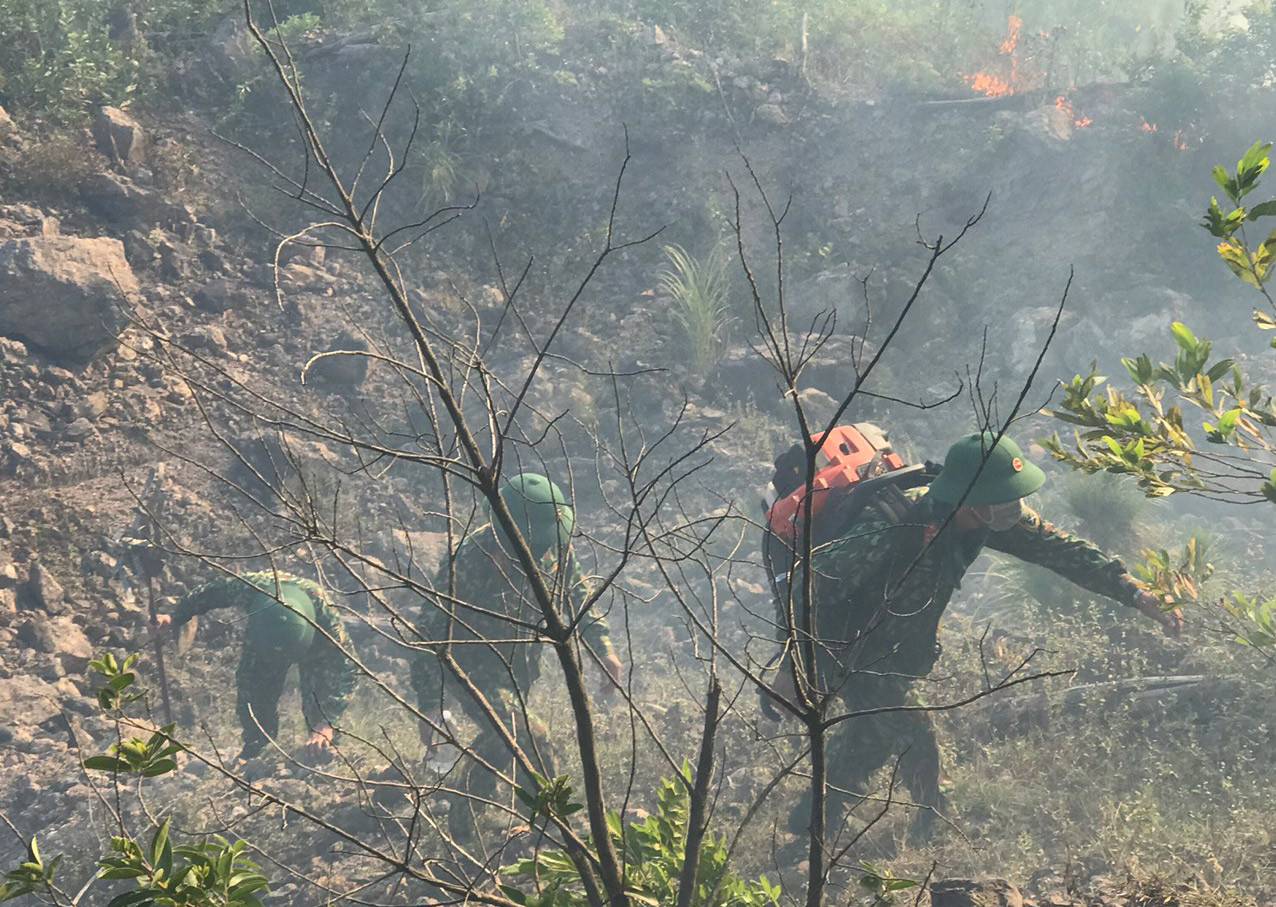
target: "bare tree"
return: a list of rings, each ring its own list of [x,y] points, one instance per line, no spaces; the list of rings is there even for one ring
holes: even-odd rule
[[[184,527],[159,519],[159,545],[211,573],[237,574],[246,565],[314,573],[339,594],[357,645],[315,628],[353,663],[361,676],[364,719],[334,722],[344,738],[328,765],[305,765],[281,739],[274,746],[295,775],[330,792],[321,804],[292,782],[257,778],[221,755],[212,735],[171,732],[194,761],[246,798],[240,810],[212,794],[186,834],[243,834],[266,863],[334,903],[630,904],[649,897],[629,829],[653,784],[668,777],[686,799],[671,888],[677,907],[718,904],[742,844],[792,776],[809,787],[812,806],[803,875],[785,897],[817,907],[859,838],[894,804],[894,778],[860,829],[827,823],[827,741],[831,728],[871,713],[840,710],[837,690],[848,680],[821,671],[809,512],[792,555],[795,576],[777,613],[750,619],[775,631],[763,641],[725,632],[723,615],[757,609],[731,591],[737,574],[757,570],[756,525],[707,475],[724,430],[694,427],[686,402],[663,421],[635,414],[634,385],[652,375],[572,360],[559,347],[591,284],[608,264],[658,235],[658,224],[631,234],[618,216],[630,157],[620,160],[599,247],[550,314],[523,299],[530,262],[511,281],[495,255],[504,300],[493,323],[472,306],[459,313],[430,310],[413,297],[408,258],[419,244],[479,203],[452,205],[405,224],[382,222],[413,148],[420,117],[405,89],[406,56],[379,110],[367,116],[367,149],[353,164],[340,160],[310,110],[297,60],[245,0],[247,25],[286,94],[301,157],[286,164],[239,144],[309,220],[301,229],[276,229],[276,294],[282,308],[288,292],[277,276],[289,247],[316,246],[358,262],[376,289],[359,300],[335,300],[325,317],[350,332],[359,347],[314,353],[298,364],[302,388],[271,383],[178,342],[158,323],[138,315],[135,326],[157,340],[155,355],[191,389],[208,442],[166,453],[223,489],[222,547],[191,543]],[[733,182],[737,252],[753,305],[759,355],[775,372],[804,450],[808,493],[821,440],[872,387],[872,375],[920,304],[932,271],[983,214],[972,216],[953,239],[924,242],[926,261],[904,305],[869,352],[870,320],[860,340],[849,387],[830,416],[818,424],[802,403],[803,369],[839,329],[832,312],[794,326],[786,300],[783,219],[746,159],[744,189]],[[563,566],[574,557],[593,575],[585,588],[546,564],[501,491],[510,478],[526,471],[556,476],[572,498],[601,500],[601,518],[582,516],[573,552],[561,541],[548,560]],[[644,691],[643,648],[634,631],[655,602],[679,654],[668,658],[694,719],[673,724]],[[489,522],[505,553],[482,568],[518,594],[514,608],[470,596],[461,544]],[[537,392],[550,368],[587,376],[607,400],[606,415],[589,425]],[[744,238],[743,194],[753,193],[767,213],[774,276],[762,280]],[[369,392],[357,397],[311,393],[309,386],[326,365],[353,360],[367,364]],[[1000,432],[1023,411],[1036,369],[1005,414],[972,382],[979,422]],[[469,741],[442,706],[461,700],[480,731],[499,737],[499,757]],[[404,666],[424,658],[442,666],[438,693],[425,698],[404,683]],[[604,617],[634,669],[619,677],[590,633]],[[413,740],[419,726],[425,739],[455,746],[459,762],[423,765]],[[976,695],[930,707],[945,710],[1038,677],[1023,664]],[[276,846],[270,820],[281,816],[324,844]],[[798,720],[797,736],[758,718],[758,693]],[[717,835],[727,835],[725,858],[705,886],[700,855]],[[726,765],[757,765],[760,778],[743,792],[728,790]],[[498,667],[504,697],[472,669],[475,650]],[[558,695],[563,724],[539,732],[537,712]],[[158,819],[145,800],[137,813],[115,808],[119,826]],[[774,690],[768,666],[779,648],[791,688]],[[545,660],[552,680],[526,689],[527,664]],[[459,839],[448,818],[469,814],[477,835]],[[387,123],[406,108],[411,125],[397,144]],[[958,401],[961,381],[946,399],[913,403],[923,409]]]

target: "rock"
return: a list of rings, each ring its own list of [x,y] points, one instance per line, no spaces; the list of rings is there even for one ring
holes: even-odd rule
[[[8,623],[18,611],[16,590],[9,588],[0,588],[0,623]]]
[[[81,417],[74,420],[65,430],[65,436],[69,439],[75,441],[82,441],[96,433],[96,429],[91,421],[86,418]]]
[[[279,272],[279,284],[286,288],[303,290],[320,291],[328,287],[331,282],[331,277],[321,270],[298,262],[294,262],[283,267]]]
[[[143,187],[127,176],[115,173],[98,173],[87,178],[79,187],[80,198],[88,209],[99,218],[114,224],[141,222],[149,224],[160,223],[176,223],[182,220],[180,210],[168,203],[156,190]]]
[[[109,406],[109,400],[106,392],[98,391],[90,394],[72,404],[72,411],[75,417],[95,421],[105,413]]]
[[[236,284],[229,280],[222,278],[211,280],[196,292],[193,298],[197,306],[203,310],[216,314],[220,314],[230,309],[237,308],[241,295]]]
[[[129,303],[139,291],[138,283],[124,255],[123,245],[116,239],[52,236],[8,240],[0,243],[0,333],[19,337],[55,356],[78,361],[90,359],[113,343],[120,324],[119,305]]]
[[[21,142],[21,134],[17,126],[4,108],[0,106],[0,145],[17,144]]]
[[[89,664],[93,657],[93,646],[84,631],[68,617],[54,619],[47,624],[54,637],[54,648],[53,653],[68,674],[82,674],[88,670]]]
[[[254,53],[257,49],[253,37],[239,15],[231,14],[224,19],[213,33],[208,42],[208,52],[212,67],[225,78],[232,79],[239,76],[242,68],[254,62]]]
[[[1016,887],[1004,879],[996,878],[982,878],[980,879],[951,879],[932,883],[930,887],[932,907],[1023,907],[1024,903],[1022,895]]]
[[[20,441],[13,441],[8,444],[9,463],[11,467],[16,467],[30,462],[32,458],[32,451],[30,446]]]
[[[57,646],[57,641],[53,630],[45,620],[26,620],[17,627],[16,641],[26,648],[38,652],[49,654],[55,653]]]
[[[123,240],[126,257],[132,266],[142,268],[153,266],[158,257],[158,253],[145,232],[136,229],[128,231]]]
[[[366,379],[369,361],[365,356],[355,355],[337,355],[320,359],[314,362],[309,371],[307,377],[331,386],[335,389],[354,389]],[[343,330],[329,346],[326,352],[367,352],[369,348],[365,341]]]
[[[109,553],[104,551],[96,551],[85,556],[83,564],[85,570],[97,576],[104,578],[109,578],[115,575],[118,565],[117,559]]]
[[[55,386],[60,386],[65,384],[69,384],[73,385],[78,383],[73,373],[63,368],[57,367],[52,367],[44,370],[43,377],[46,383]]]
[[[60,715],[57,692],[53,686],[23,672],[7,678],[0,678],[0,715],[5,716],[6,725],[15,735],[19,726],[34,727]]]
[[[146,136],[140,124],[125,112],[116,107],[104,106],[99,109],[92,125],[92,134],[98,149],[115,163],[138,163],[145,159],[146,143]]]
[[[39,436],[46,437],[53,434],[53,425],[48,415],[38,409],[34,409],[23,414],[25,428]]]
[[[783,126],[788,124],[788,118],[781,107],[777,104],[766,103],[758,106],[755,111],[755,115],[758,120],[769,125],[776,126]]]
[[[65,610],[64,596],[65,592],[63,587],[46,567],[39,561],[34,561],[30,566],[25,598],[28,604],[49,613],[59,613]]]

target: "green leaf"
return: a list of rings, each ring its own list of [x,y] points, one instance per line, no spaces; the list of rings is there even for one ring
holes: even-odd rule
[[[128,771],[130,767],[128,763],[114,756],[94,756],[84,760],[83,764],[86,769],[111,772],[119,772]]]
[[[1246,215],[1246,220],[1253,221],[1260,217],[1269,216],[1276,216],[1276,200],[1261,203],[1248,209]]]
[[[1216,382],[1231,370],[1234,365],[1234,361],[1230,359],[1224,359],[1212,366],[1207,373],[1207,376],[1211,382]]]
[[[1197,346],[1199,342],[1195,334],[1185,325],[1181,322],[1174,322],[1171,326],[1171,330],[1175,340],[1179,347],[1188,352],[1195,352]]]
[[[1235,201],[1235,192],[1230,174],[1222,166],[1214,166],[1212,173],[1214,181],[1224,190],[1228,197]]]
[[[1256,179],[1266,170],[1269,164],[1269,154],[1272,148],[1272,143],[1257,142],[1247,151],[1238,164],[1237,169],[1238,175],[1252,175],[1252,179]]]

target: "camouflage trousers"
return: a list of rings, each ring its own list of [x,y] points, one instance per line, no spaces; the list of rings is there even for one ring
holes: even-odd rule
[[[262,752],[272,739],[278,740],[279,720],[278,704],[284,693],[288,674],[294,663],[293,659],[278,652],[247,644],[243,650],[236,674],[236,712],[241,728],[243,743],[242,757],[250,758]],[[315,694],[308,686],[303,672],[301,690],[303,704]]]
[[[493,805],[517,804],[508,780],[512,778],[519,787],[535,790],[535,780],[518,763],[506,742],[504,730],[513,738],[542,776],[554,777],[550,729],[527,708],[525,702],[509,687],[481,690],[501,721],[501,728],[496,727],[477,702],[464,691],[454,691],[453,697],[478,729],[463,758],[458,785],[468,796],[456,798],[449,811],[448,826],[452,838],[460,844],[477,841],[479,816]]]
[[[904,786],[914,803],[931,809],[917,810],[911,829],[920,835],[928,832],[934,819],[934,809],[942,807],[940,754],[931,715],[925,711],[896,711],[850,718],[830,728],[826,749],[827,785],[826,827],[835,835],[848,809],[868,793],[868,782],[878,769],[897,762],[896,780]],[[910,678],[860,675],[849,679],[840,694],[841,706],[846,712],[924,705]],[[806,835],[811,813],[811,794],[808,786],[789,820],[790,832]]]

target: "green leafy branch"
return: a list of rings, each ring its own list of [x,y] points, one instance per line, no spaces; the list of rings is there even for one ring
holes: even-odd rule
[[[1276,229],[1256,244],[1250,240],[1246,225],[1264,217],[1276,216],[1276,199],[1251,206],[1242,203],[1258,186],[1259,179],[1269,168],[1272,143],[1256,143],[1245,153],[1232,174],[1219,165],[1213,169],[1213,178],[1223,190],[1233,209],[1225,214],[1216,197],[1212,198],[1201,225],[1220,241],[1217,250],[1224,263],[1241,280],[1259,290],[1275,311],[1276,305],[1266,287],[1276,263]],[[1255,319],[1263,317],[1256,310]]]
[[[1233,592],[1230,600],[1224,599],[1223,606],[1230,614],[1239,619],[1246,625],[1246,629],[1237,633],[1238,642],[1253,647],[1271,647],[1276,645],[1276,598],[1245,595],[1239,592]]]
[[[15,868],[6,872],[0,885],[0,902],[11,900],[29,894],[44,893],[48,894],[54,892],[54,876],[63,858],[60,854],[46,864],[40,853],[37,838],[32,837],[27,846],[27,858]]]
[[[131,838],[117,837],[112,840],[112,851],[116,854],[99,860],[99,878],[110,880],[131,880],[136,886],[112,899],[107,907],[262,907],[261,896],[268,891],[269,881],[261,874],[259,865],[245,856],[246,841],[231,842],[218,835],[210,841],[194,845],[174,846],[170,839],[170,821],[166,820],[155,832],[148,846],[144,848]]]
[[[920,887],[921,882],[914,879],[897,877],[889,870],[868,862],[861,862],[860,866],[861,874],[858,884],[873,895],[872,907],[887,907],[894,902],[896,893]]]
[[[93,756],[85,759],[83,764],[86,769],[116,773],[133,774],[146,778],[151,778],[170,773],[178,767],[175,756],[185,748],[171,738],[176,725],[166,725],[153,733],[148,739],[132,738],[110,746],[106,755]]]
[[[627,867],[627,894],[634,903],[656,907],[678,903],[678,888],[685,859],[690,820],[689,765],[683,765],[683,780],[664,779],[657,793],[656,812],[626,824],[617,812],[607,815],[608,830]],[[502,891],[517,903],[529,907],[582,907],[588,903],[577,866],[568,854],[559,850],[542,850],[503,869],[504,874],[524,879],[531,884],[502,886]],[[776,907],[782,890],[763,877],[751,882],[741,879],[728,870],[726,837],[707,834],[702,841],[691,906],[696,907]],[[550,793],[542,782],[540,795],[519,791],[523,803],[549,809],[564,808],[571,803],[571,790],[564,776],[549,783]],[[565,806],[550,806],[557,801]]]
[[[1145,549],[1143,553],[1144,561],[1134,566],[1132,572],[1144,585],[1147,590],[1162,600],[1170,608],[1194,603],[1199,600],[1201,586],[1213,575],[1214,567],[1207,557],[1210,545],[1209,540],[1194,536],[1185,543],[1179,555],[1174,556],[1166,549]]]
[[[1057,433],[1045,443],[1054,457],[1088,474],[1103,471],[1133,476],[1147,495],[1164,496],[1180,491],[1199,492],[1223,497],[1276,500],[1276,476],[1269,476],[1274,449],[1269,432],[1276,424],[1276,402],[1261,386],[1251,386],[1232,358],[1214,359],[1212,342],[1198,337],[1185,325],[1175,321],[1170,329],[1177,348],[1174,362],[1154,364],[1147,354],[1122,360],[1136,388],[1131,397],[1110,386],[1101,388],[1108,380],[1094,371],[1061,384],[1063,395],[1052,417],[1077,427],[1073,447],[1065,446]],[[1184,413],[1185,406],[1203,414],[1199,422],[1190,428]],[[1234,449],[1220,451],[1198,447],[1197,436],[1210,444]]]
[[[136,684],[137,676],[132,670],[140,656],[135,653],[124,658],[122,662],[113,654],[107,653],[100,658],[90,662],[90,667],[105,679],[105,683],[96,690],[96,697],[99,707],[105,712],[116,712],[122,710],[125,706],[142,699],[144,694],[136,691],[128,692]]]

